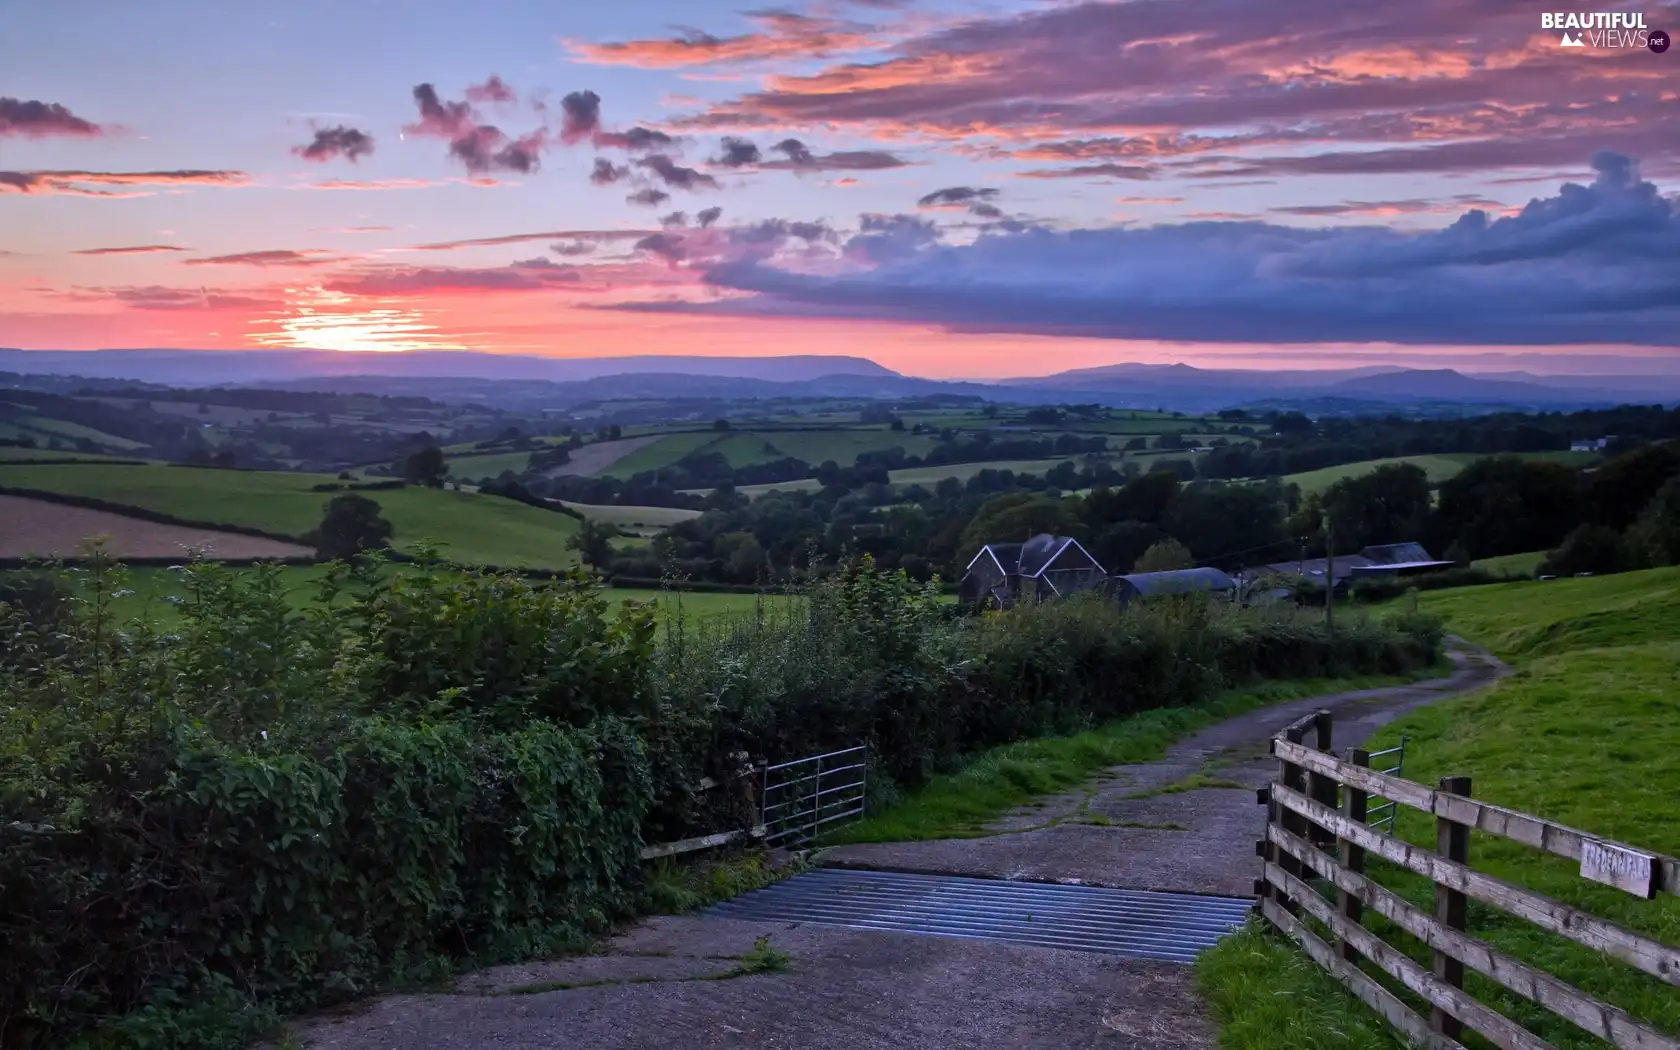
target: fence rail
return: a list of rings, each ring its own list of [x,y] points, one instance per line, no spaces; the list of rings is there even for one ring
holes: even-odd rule
[[[1680,986],[1680,949],[1474,869],[1469,860],[1469,831],[1475,829],[1578,862],[1581,876],[1647,900],[1661,893],[1680,895],[1680,861],[1470,797],[1470,778],[1448,777],[1436,789],[1369,767],[1374,754],[1354,749],[1341,759],[1329,753],[1332,727],[1329,713],[1320,711],[1289,726],[1271,745],[1279,766],[1275,781],[1260,794],[1268,807],[1266,835],[1256,846],[1264,861],[1256,889],[1261,914],[1417,1046],[1453,1050],[1467,1027],[1504,1050],[1550,1050],[1551,1044],[1464,991],[1465,970],[1480,974],[1621,1050],[1680,1050],[1680,1040],[1467,933],[1467,901],[1477,901],[1620,961],[1669,984]],[[1394,837],[1368,821],[1368,800],[1374,794],[1436,817],[1437,833],[1434,851]],[[1436,885],[1433,915],[1366,877],[1366,857],[1375,856],[1430,879]],[[1367,909],[1426,944],[1431,956],[1428,968],[1383,940],[1361,922]],[[1427,1020],[1367,970],[1378,971],[1431,1006]],[[1313,882],[1325,882],[1336,895],[1331,900]]]

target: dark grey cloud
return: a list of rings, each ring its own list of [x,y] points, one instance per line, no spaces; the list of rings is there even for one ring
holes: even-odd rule
[[[293,148],[293,153],[307,160],[323,162],[339,156],[354,162],[374,151],[374,140],[371,135],[356,128],[341,125],[327,128],[315,128],[312,139],[309,143]]]
[[[1045,179],[1078,178],[1117,178],[1136,181],[1154,179],[1160,171],[1156,165],[1134,165],[1114,163],[1102,163],[1057,169],[1036,169],[1019,172],[1017,177]]]
[[[600,96],[591,90],[568,93],[561,99],[562,119],[561,141],[569,146],[593,137],[600,130]]]
[[[712,163],[726,167],[743,167],[755,165],[761,162],[762,154],[758,146],[749,140],[735,137],[725,137],[722,141],[720,154]]]
[[[617,148],[632,152],[636,152],[666,148],[676,143],[677,139],[670,135],[657,130],[636,126],[621,132],[599,132],[594,135],[593,142],[598,148]]]
[[[7,97],[0,97],[0,137],[44,138],[50,136],[79,136],[92,137],[104,134],[104,129],[94,123],[79,117],[63,104]]]
[[[687,227],[688,219],[686,212],[678,210],[661,217],[659,221],[662,226],[667,227]]]
[[[586,241],[560,241],[550,245],[549,250],[555,254],[566,258],[586,256],[595,253],[598,249],[598,244]]]
[[[764,161],[759,165],[763,169],[797,171],[801,172],[886,170],[908,166],[908,162],[887,151],[871,150],[843,151],[818,155],[799,139],[788,138],[774,145],[770,150],[784,155],[784,160]]]
[[[681,261],[686,255],[683,241],[680,236],[674,236],[664,233],[649,235],[633,245],[636,250],[648,252],[665,259],[673,265]]]
[[[686,190],[716,188],[720,185],[715,178],[692,168],[679,165],[669,155],[655,153],[636,161],[636,166],[651,172],[661,180],[665,185]]]
[[[626,201],[632,204],[651,207],[656,207],[671,199],[669,194],[655,188],[649,187],[637,191],[627,196]]]
[[[707,228],[716,223],[721,216],[723,211],[721,207],[713,206],[699,211],[696,216],[697,224],[702,228]]]
[[[605,158],[595,158],[589,181],[596,185],[610,185],[628,177],[631,173],[628,166],[615,165]]]
[[[987,203],[975,203],[970,205],[968,209],[969,213],[979,218],[992,219],[1001,219],[1005,213],[997,206]]]
[[[777,218],[760,221],[736,227],[730,230],[731,241],[738,244],[777,244],[790,238],[797,238],[813,244],[837,239],[834,231],[824,223],[781,219]]]
[[[958,186],[937,190],[922,197],[918,201],[919,207],[936,207],[950,205],[963,205],[977,201],[988,201],[996,198],[1000,191],[994,188],[982,188],[963,186]]]
[[[471,101],[450,101],[442,99],[432,84],[423,82],[412,89],[412,96],[419,111],[419,119],[403,128],[408,134],[449,140],[449,157],[463,164],[469,173],[480,175],[494,171],[532,172],[538,168],[541,154],[549,145],[548,131],[541,128],[515,138],[493,125],[482,123]],[[485,83],[468,89],[468,94],[496,100],[502,94],[512,97],[511,90],[495,76]]]
[[[862,315],[975,329],[1220,342],[1390,342],[1408,344],[1618,344],[1680,347],[1680,213],[1622,154],[1602,153],[1592,158],[1596,177],[1590,185],[1566,184],[1552,197],[1533,200],[1518,214],[1498,220],[1475,208],[1444,229],[1415,234],[1377,225],[1310,229],[1255,222],[1219,222],[1060,231],[1037,228],[1011,234],[988,231],[970,245],[942,245],[932,224],[913,216],[869,216],[847,247],[848,255],[877,264],[869,271],[832,275],[792,272],[758,260],[714,266],[706,276],[713,284],[761,294],[710,308],[746,312]]]

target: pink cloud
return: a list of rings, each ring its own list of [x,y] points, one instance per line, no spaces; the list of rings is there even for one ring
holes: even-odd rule
[[[344,260],[344,256],[332,252],[312,250],[262,250],[207,257],[183,261],[185,266],[217,266],[306,267],[323,265]]]
[[[110,186],[133,187],[174,187],[200,185],[225,186],[246,185],[250,180],[244,172],[219,170],[185,170],[138,172],[100,172],[73,170],[51,170],[47,171],[0,171],[0,192],[8,191],[27,194],[60,195],[118,198],[150,195],[151,190],[135,191],[114,191],[88,188]]]
[[[573,40],[562,41],[575,61],[604,65],[621,65],[656,69],[820,57],[873,50],[882,40],[870,27],[776,9],[756,12],[747,17],[758,25],[758,31],[722,38],[697,29],[687,29],[674,38],[601,43]]]

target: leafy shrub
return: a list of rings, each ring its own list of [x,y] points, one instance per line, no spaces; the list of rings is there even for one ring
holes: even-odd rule
[[[21,1046],[102,1026],[106,1037],[135,1046],[232,1046],[281,1012],[349,998],[387,981],[559,950],[645,904],[639,846],[742,825],[752,800],[696,786],[759,758],[780,760],[866,742],[885,783],[912,784],[981,748],[1050,730],[1075,729],[1148,708],[1195,703],[1223,687],[1261,677],[1395,671],[1427,663],[1439,652],[1440,624],[1423,616],[1383,623],[1348,614],[1332,636],[1314,614],[1247,611],[1190,597],[1124,611],[1089,597],[976,618],[952,616],[937,589],[863,560],[752,616],[669,622],[660,638],[648,606],[613,607],[584,575],[541,581],[432,565],[423,551],[419,564],[332,566],[302,609],[273,565],[238,573],[200,562],[180,566],[179,610],[163,624],[117,616],[123,574],[100,555],[60,576],[74,582],[67,599],[0,604],[0,1011],[0,1046]]]

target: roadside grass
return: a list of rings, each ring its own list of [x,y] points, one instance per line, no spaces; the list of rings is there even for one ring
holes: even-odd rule
[[[1443,664],[1410,676],[1376,676],[1266,682],[1227,691],[1201,705],[1145,711],[1078,734],[1037,738],[989,749],[953,772],[932,778],[925,786],[859,822],[838,829],[822,844],[911,841],[987,836],[986,825],[1013,809],[1031,803],[1037,796],[1065,792],[1081,785],[1111,766],[1156,760],[1175,740],[1220,720],[1267,705],[1320,694],[1387,686],[1445,673]]]
[[[1491,586],[1420,594],[1420,607],[1443,616],[1450,628],[1512,662],[1519,671],[1500,685],[1471,697],[1422,708],[1384,728],[1368,746],[1379,750],[1408,735],[1406,777],[1431,785],[1444,775],[1470,775],[1473,796],[1668,855],[1680,854],[1680,790],[1672,774],[1680,747],[1680,568],[1612,576]],[[1370,1035],[1377,1018],[1280,938],[1251,928],[1228,939],[1198,960],[1198,982],[1221,1026],[1220,1046],[1249,1048],[1399,1046],[1397,1039]],[[1680,1034],[1680,997],[1670,985],[1494,909],[1470,902],[1471,934],[1671,1034]],[[1579,878],[1576,864],[1494,836],[1472,833],[1470,852],[1473,867],[1672,945],[1680,943],[1680,900],[1667,895],[1651,902]],[[1466,984],[1473,996],[1513,1017],[1558,1048],[1602,1047],[1602,1041],[1473,973]],[[1370,874],[1427,912],[1433,899],[1429,881],[1375,861]],[[1395,830],[1400,837],[1433,849],[1433,818],[1402,806]],[[1427,949],[1377,916],[1367,924],[1396,946],[1427,962]]]

